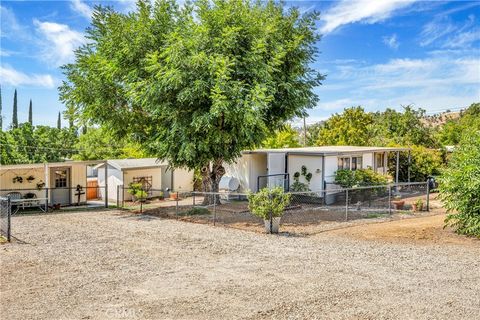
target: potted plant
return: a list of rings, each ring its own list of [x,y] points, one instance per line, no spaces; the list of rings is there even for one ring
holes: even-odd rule
[[[286,194],[280,186],[272,189],[267,188],[261,189],[257,194],[250,193],[248,197],[249,205],[249,210],[255,215],[263,219],[264,220],[265,228],[267,233],[278,233],[280,221],[286,207],[289,205],[291,196],[290,194]]]
[[[417,212],[418,211],[422,211],[423,209],[423,200],[421,199],[417,199],[413,204],[412,202],[412,207],[413,211]]]
[[[134,182],[130,183],[127,192],[132,195],[132,200],[135,202],[140,199],[146,198],[146,193],[143,189],[143,185],[140,183],[132,183]]]
[[[30,184],[34,179],[35,181],[35,177],[31,175],[27,177],[26,179]]]
[[[403,210],[404,205],[405,203],[405,201],[401,199],[401,198],[398,194],[397,196],[395,196],[393,201],[392,202],[393,206],[394,205],[395,210]]]

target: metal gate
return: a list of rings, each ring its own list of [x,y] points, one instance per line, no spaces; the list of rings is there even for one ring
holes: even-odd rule
[[[10,198],[0,197],[0,231],[1,235],[7,239],[7,241],[10,241],[11,237],[11,205]]]

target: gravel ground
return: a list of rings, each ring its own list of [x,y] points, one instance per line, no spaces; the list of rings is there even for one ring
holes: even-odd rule
[[[480,246],[478,241],[468,245],[437,243],[393,243],[345,237],[332,231],[308,237],[274,236],[239,230],[129,214],[115,211],[97,211],[40,215],[14,216],[13,222],[14,235],[18,241],[0,246],[1,272],[1,319],[8,319],[450,319],[480,319]]]

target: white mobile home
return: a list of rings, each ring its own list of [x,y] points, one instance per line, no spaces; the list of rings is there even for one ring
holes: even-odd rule
[[[148,183],[150,190],[156,190],[157,194],[162,190],[186,191],[193,191],[193,171],[182,169],[169,170],[168,163],[159,161],[155,158],[144,158],[142,159],[131,159],[109,160],[105,161],[108,164],[106,176],[105,173],[105,163],[102,163],[97,166],[98,183],[102,197],[104,192],[105,180],[107,176],[108,194],[109,200],[116,202],[118,193],[118,200],[131,200],[131,196],[127,191],[129,184],[133,182],[139,182]]]
[[[347,169],[354,170],[364,168],[371,168],[380,173],[387,174],[387,161],[389,152],[396,152],[398,161],[399,152],[410,150],[405,148],[371,147],[345,146],[324,146],[320,147],[291,148],[277,149],[261,149],[244,151],[239,159],[234,163],[226,166],[226,175],[239,179],[241,192],[256,191],[266,186],[287,184],[287,188],[293,183],[295,173],[302,172],[302,166],[312,176],[309,185],[310,190],[319,191],[326,189],[326,184],[333,183],[335,172],[339,169]],[[396,180],[398,180],[398,165],[397,170]]]
[[[92,164],[97,164],[99,161],[68,161],[64,162],[30,164],[0,165],[0,195],[4,196],[10,193],[14,193],[19,194],[23,197],[35,197],[39,199],[48,199],[48,203],[53,204],[68,205],[86,202],[87,172],[87,167]],[[80,193],[76,190],[79,185]]]

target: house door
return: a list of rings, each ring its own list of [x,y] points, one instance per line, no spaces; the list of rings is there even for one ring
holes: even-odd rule
[[[52,168],[50,172],[51,186],[51,200],[53,204],[70,205],[70,192],[71,194],[70,185],[70,168]]]

